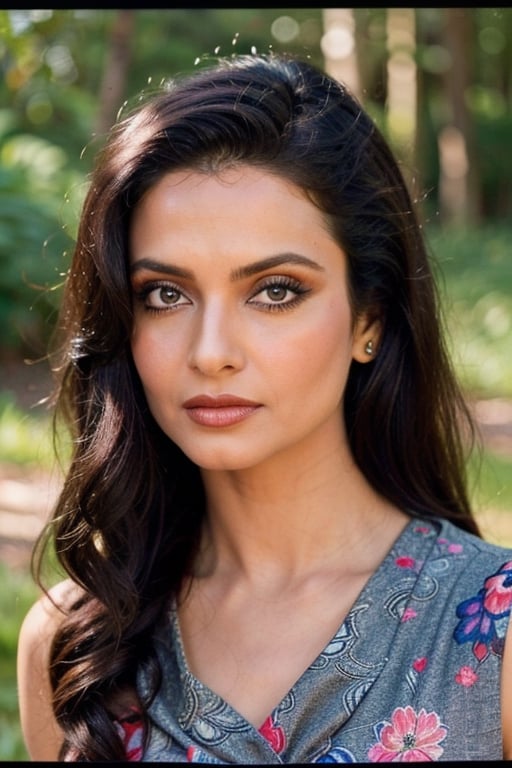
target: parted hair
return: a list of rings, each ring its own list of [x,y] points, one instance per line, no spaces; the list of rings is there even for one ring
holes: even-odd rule
[[[164,174],[185,168],[211,173],[236,164],[254,165],[293,182],[304,190],[323,213],[332,234],[346,254],[352,316],[368,311],[381,321],[382,333],[375,359],[366,364],[352,362],[344,399],[344,417],[353,457],[371,485],[386,498],[414,516],[443,517],[478,534],[468,499],[465,465],[473,434],[472,422],[450,362],[433,268],[412,198],[393,153],[372,119],[345,87],[309,63],[271,54],[230,57],[166,84],[113,126],[91,174],[62,302],[52,357],[56,373],[56,416],[64,419],[72,438],[72,454],[64,484],[52,518],[34,552],[34,571],[39,582],[48,547],[54,549],[60,566],[82,589],[83,596],[70,608],[54,638],[50,662],[54,713],[65,735],[60,758],[70,760],[113,760],[125,758],[110,706],[123,691],[135,689],[137,668],[144,663],[153,673],[153,693],[158,689],[159,671],[150,640],[170,601],[177,599],[197,553],[205,502],[199,470],[160,429],[151,416],[130,352],[133,315],[128,266],[130,220],[139,200]]]

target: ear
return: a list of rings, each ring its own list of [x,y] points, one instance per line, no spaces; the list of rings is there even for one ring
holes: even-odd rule
[[[362,363],[366,363],[371,361],[375,358],[382,335],[382,321],[372,313],[365,313],[356,319],[354,327],[352,350],[352,356],[355,361]]]

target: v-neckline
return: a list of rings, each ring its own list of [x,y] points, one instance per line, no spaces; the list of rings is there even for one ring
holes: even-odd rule
[[[373,584],[379,580],[382,573],[386,570],[396,551],[422,521],[417,518],[412,517],[405,525],[392,543],[382,560],[366,581],[351,605],[337,629],[315,659],[301,672],[287,692],[268,714],[266,718],[258,728],[242,714],[228,700],[204,683],[192,672],[187,659],[176,604],[171,609],[171,620],[178,665],[184,686],[205,693],[209,701],[217,701],[220,708],[231,713],[237,720],[246,724],[247,729],[257,733],[259,737],[265,738],[260,732],[270,718],[277,712],[287,706],[287,701],[298,691],[309,672],[323,665],[323,660],[330,655],[330,648],[346,642],[348,637],[359,643],[365,640],[358,637],[354,638],[352,619],[357,613],[368,605],[368,596],[373,590]],[[353,654],[354,645],[351,639],[350,650]]]

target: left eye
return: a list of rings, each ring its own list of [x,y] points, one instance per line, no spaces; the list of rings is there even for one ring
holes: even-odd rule
[[[190,303],[188,299],[182,291],[177,287],[170,284],[164,284],[160,285],[149,285],[139,294],[139,298],[143,301],[146,308],[156,310],[171,309],[175,307]]]
[[[176,289],[172,287],[159,287],[151,292],[149,295],[152,299],[152,303],[158,303],[164,305],[173,305],[179,303],[181,298],[181,293]]]
[[[267,306],[278,305],[287,305],[293,303],[305,290],[301,288],[301,284],[295,281],[285,280],[270,283],[261,287],[252,297],[251,303]]]
[[[288,294],[295,295],[290,289],[285,286],[281,285],[273,285],[266,288],[259,293],[266,295],[270,301],[275,302],[281,302],[286,299]]]

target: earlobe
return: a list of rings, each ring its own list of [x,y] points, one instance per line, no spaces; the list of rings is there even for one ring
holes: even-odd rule
[[[354,360],[361,363],[367,363],[374,359],[377,353],[379,343],[382,329],[380,320],[376,319],[371,321],[365,316],[360,318],[356,323],[354,335],[352,354]]]

